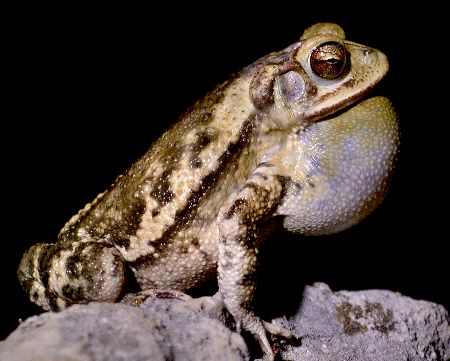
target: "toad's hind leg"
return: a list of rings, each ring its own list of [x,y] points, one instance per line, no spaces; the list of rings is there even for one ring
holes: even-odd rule
[[[29,294],[32,301],[46,310],[54,311],[63,309],[74,303],[87,303],[93,301],[103,301],[116,302],[122,294],[125,282],[126,266],[121,253],[111,244],[107,242],[94,240],[88,240],[65,244],[61,243],[51,244],[37,244],[31,247],[24,255],[19,266],[18,273],[19,280],[24,288]]]

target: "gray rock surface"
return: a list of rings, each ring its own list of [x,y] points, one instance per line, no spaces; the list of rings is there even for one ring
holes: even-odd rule
[[[283,360],[320,361],[404,361],[422,361],[426,360],[445,361],[450,360],[450,319],[444,307],[431,302],[419,301],[389,291],[373,290],[351,292],[343,291],[333,293],[326,284],[318,283],[305,288],[301,308],[291,319],[277,319],[284,325],[292,330],[295,336],[300,338],[301,346],[288,346],[281,352]]]
[[[29,318],[24,322],[4,341],[0,343],[0,361],[42,361],[46,360],[71,361],[163,361],[168,360],[179,361],[184,360],[189,361],[206,360],[240,361],[249,359],[247,348],[241,336],[225,327],[223,323],[225,316],[222,306],[209,296],[185,301],[177,299],[163,299],[151,298],[138,308],[123,304],[92,303],[87,305],[75,305],[59,313],[47,313]]]
[[[194,299],[181,295],[173,299],[134,297],[126,301],[130,304],[135,304],[140,307],[132,307],[126,304],[101,304],[77,305],[59,313],[45,313],[39,316],[31,317],[20,325],[5,341],[0,342],[0,361],[31,360],[60,360],[64,361],[101,360],[249,360],[248,350],[241,336],[223,325],[231,324],[229,316],[220,303],[209,297]],[[326,284],[318,283],[306,287],[298,312],[290,318],[283,317],[276,320],[292,330],[299,341],[285,344],[280,351],[281,359],[304,361],[417,361],[448,361],[450,357],[450,321],[447,311],[441,306],[430,302],[414,300],[390,291],[375,290],[352,292],[342,291],[333,293]]]

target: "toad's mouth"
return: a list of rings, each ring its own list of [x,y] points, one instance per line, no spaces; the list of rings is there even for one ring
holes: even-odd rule
[[[357,106],[368,101],[369,99],[378,98],[387,98],[384,94],[384,90],[379,88],[380,84],[375,84],[374,86],[366,89],[362,92],[357,94],[350,98],[338,103],[334,106],[319,112],[313,114],[309,117],[307,117],[307,120],[313,122],[321,122],[333,119],[347,112]],[[321,116],[326,113],[328,115]]]
[[[320,110],[311,114],[305,116],[305,119],[310,122],[320,122],[332,118],[347,111],[353,107],[357,104],[365,101],[365,100],[379,96],[384,96],[379,92],[377,84],[372,85],[374,86],[368,87],[359,93],[358,93],[350,97],[346,98],[341,101],[336,103],[329,107],[320,109]],[[377,87],[377,92],[372,90]]]

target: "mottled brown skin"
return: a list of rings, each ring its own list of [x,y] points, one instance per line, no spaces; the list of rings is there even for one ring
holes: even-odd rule
[[[60,310],[72,304],[93,301],[117,301],[123,296],[126,268],[130,267],[142,289],[187,291],[218,274],[219,291],[217,295],[245,331],[251,331],[260,342],[266,359],[273,359],[273,354],[265,332],[290,337],[290,332],[281,327],[261,320],[251,309],[255,288],[254,275],[258,261],[258,250],[277,218],[286,229],[302,234],[327,234],[347,228],[366,216],[383,198],[398,142],[395,114],[386,98],[371,98],[332,119],[329,115],[360,100],[384,75],[388,68],[386,57],[379,51],[344,40],[343,30],[334,24],[317,24],[305,31],[300,41],[279,52],[263,57],[217,87],[189,110],[122,176],[107,190],[73,217],[62,229],[55,244],[37,244],[25,253],[18,271],[19,279],[33,301],[47,310]]]

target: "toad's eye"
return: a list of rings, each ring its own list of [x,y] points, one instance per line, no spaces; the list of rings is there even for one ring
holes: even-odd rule
[[[310,55],[310,64],[311,68],[315,74],[324,79],[334,79],[342,75],[346,66],[346,61],[347,53],[345,47],[336,42],[327,42],[320,45],[313,50]]]

